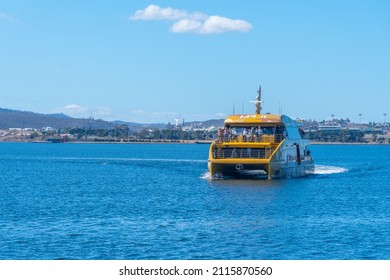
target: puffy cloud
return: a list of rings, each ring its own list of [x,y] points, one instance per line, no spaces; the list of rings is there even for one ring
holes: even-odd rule
[[[126,115],[122,116],[125,119],[132,122],[145,123],[167,123],[169,122],[174,123],[174,121],[179,115],[178,113],[172,112],[158,112],[154,111],[154,112],[142,110],[143,109],[138,109],[140,110],[135,110]]]
[[[159,119],[159,118],[164,119],[173,119],[177,117],[178,115],[178,113],[172,112],[149,112],[142,110],[136,110],[132,112],[132,115],[141,116],[141,117]]]
[[[60,108],[58,108],[58,111],[62,112],[62,113],[71,115],[75,115],[87,112],[88,110],[89,109],[76,104],[71,104]]]
[[[195,33],[199,32],[202,28],[202,22],[194,20],[186,19],[181,19],[173,24],[170,29],[171,32],[180,33],[191,32]]]
[[[204,34],[208,34],[230,32],[236,31],[241,32],[245,32],[249,31],[253,26],[247,22],[243,20],[235,20],[224,17],[218,16],[209,16],[206,20],[202,21],[187,19],[183,19],[176,22],[172,25],[171,30],[172,32],[181,33],[188,32]]]
[[[236,20],[230,19],[225,17],[217,16],[211,16],[203,23],[201,32],[206,33],[218,33],[234,31],[245,32],[249,31],[252,27],[253,26],[249,23],[243,20],[238,19]]]
[[[158,6],[154,5],[150,5],[143,10],[139,10],[129,17],[129,19],[134,20],[177,20],[185,18],[200,19],[207,17],[207,16],[200,13],[189,13],[184,10],[174,9],[170,7],[166,8],[162,8]]]
[[[144,9],[136,11],[133,15],[129,16],[129,20],[173,20],[174,22],[170,28],[170,32],[181,33],[186,33],[209,34],[229,32],[247,32],[252,29],[252,25],[246,21],[239,19],[232,19],[216,15],[210,16],[199,12],[191,13],[188,11],[170,8],[164,8],[154,5],[150,5]]]
[[[218,113],[214,115],[218,118],[225,118],[226,116],[226,114],[222,113]]]
[[[112,111],[111,108],[105,107],[99,107],[93,110],[93,116],[96,117],[105,117],[110,116],[112,115]]]
[[[112,116],[112,112],[111,108],[105,107],[89,108],[85,107],[75,104],[70,104],[56,109],[55,112],[60,112],[73,117],[86,117],[103,118]]]

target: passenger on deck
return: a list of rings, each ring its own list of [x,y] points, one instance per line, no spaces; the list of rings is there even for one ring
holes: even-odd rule
[[[237,133],[235,128],[234,128],[232,129],[231,130],[231,141],[236,141],[237,137]]]
[[[246,143],[247,139],[248,132],[246,128],[244,128],[242,134],[244,143],[245,141]]]
[[[247,136],[245,137],[247,137],[246,141],[248,142],[251,141],[252,135],[252,133],[250,129],[247,129]]]
[[[223,142],[222,138],[223,136],[223,129],[221,128],[219,128],[217,133],[218,137],[218,142]]]
[[[231,135],[230,130],[230,128],[226,128],[224,131],[224,141],[226,142],[230,142],[230,133]]]
[[[256,141],[259,142],[260,140],[260,131],[259,127],[256,127],[255,130]]]
[[[250,133],[250,141],[253,142],[255,141],[256,137],[255,131],[255,127],[252,127]]]

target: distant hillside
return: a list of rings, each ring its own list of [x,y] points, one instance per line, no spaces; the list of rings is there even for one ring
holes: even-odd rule
[[[0,109],[0,129],[17,128],[29,128],[40,129],[44,127],[51,127],[55,129],[78,128],[105,129],[111,129],[117,126],[123,125],[127,125],[131,131],[139,131],[145,128],[165,129],[169,126],[163,123],[145,124],[136,123],[117,120],[112,122],[101,120],[78,118],[73,118],[62,113],[49,114],[45,114],[1,108]],[[207,128],[212,126],[219,127],[223,126],[224,119],[212,119],[214,120],[187,122],[183,125],[188,126],[192,126],[196,128]]]
[[[224,119],[211,119],[213,120],[201,121],[185,122],[185,126],[201,127],[205,127],[207,128],[212,126],[219,127],[223,127],[224,125]]]
[[[62,113],[54,113],[52,114],[47,114],[47,116],[58,118],[63,118],[68,119],[72,117],[66,115]]]
[[[141,130],[144,128],[148,128],[163,129],[167,127],[167,124],[161,123],[143,124],[131,122],[127,122],[118,120],[116,120],[111,123],[114,123],[116,125],[127,125],[135,130]]]
[[[0,129],[17,128],[30,128],[39,129],[43,127],[51,127],[55,129],[62,128],[78,128],[76,127],[84,128],[82,127],[97,129],[111,129],[116,125],[105,120],[84,119],[72,118],[63,114],[44,114],[22,111],[0,108]]]

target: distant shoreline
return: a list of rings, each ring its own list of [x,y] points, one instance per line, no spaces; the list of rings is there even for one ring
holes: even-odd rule
[[[54,143],[50,141],[0,141],[0,143],[25,143],[46,144],[210,144],[213,142],[210,140],[176,140],[148,141],[144,140],[144,141],[140,140],[142,141],[67,141],[58,143]]]
[[[309,143],[312,145],[390,145],[390,143],[378,143],[372,142],[368,143],[358,142],[322,142],[314,141]]]
[[[69,141],[64,143],[67,144],[211,144],[212,142],[213,141],[203,140],[186,140],[170,141],[166,140],[167,141],[122,141],[124,142],[118,141],[113,141],[111,142],[107,141],[103,141],[99,142],[99,141],[94,142],[86,141]]]
[[[170,140],[152,141],[142,140],[140,141],[68,141],[61,143],[53,143],[49,141],[0,141],[0,143],[30,143],[47,144],[45,143],[52,144],[207,144],[209,145],[214,141],[210,140]],[[390,143],[376,143],[372,142],[368,143],[356,142],[327,142],[311,141],[310,144],[313,145],[380,145],[385,146],[390,145]]]

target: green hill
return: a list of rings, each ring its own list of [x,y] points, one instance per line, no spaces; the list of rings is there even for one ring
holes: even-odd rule
[[[55,129],[64,128],[83,128],[83,127],[95,129],[110,129],[116,126],[115,124],[107,121],[101,120],[78,118],[72,118],[63,114],[43,114],[25,111],[14,110],[8,109],[0,108],[0,129],[17,128],[29,128],[40,129],[43,127],[51,127]]]

